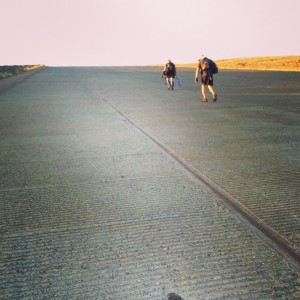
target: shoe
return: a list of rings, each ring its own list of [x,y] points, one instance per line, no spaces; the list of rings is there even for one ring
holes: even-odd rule
[[[215,93],[213,97],[213,102],[216,102],[217,100],[217,94]]]
[[[207,98],[202,98],[202,101],[200,102],[206,103],[207,102]]]

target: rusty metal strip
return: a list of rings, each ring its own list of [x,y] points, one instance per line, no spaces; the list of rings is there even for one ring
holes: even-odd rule
[[[236,212],[261,232],[281,249],[298,263],[300,263],[300,254],[299,250],[284,237],[276,231],[263,222],[241,203],[228,194],[222,189],[215,184],[208,178],[203,174],[193,167],[181,157],[174,152],[169,149],[163,144],[147,132],[141,127],[135,123],[125,115],[111,103],[96,92],[95,92],[99,98],[105,102],[137,129],[154,142],[160,148],[168,155],[172,158],[195,178],[199,181],[203,183],[207,186],[228,205]]]

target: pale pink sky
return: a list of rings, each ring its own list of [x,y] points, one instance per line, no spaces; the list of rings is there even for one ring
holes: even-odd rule
[[[300,41],[299,24],[300,0],[143,0],[0,0],[1,21],[0,34],[1,47],[0,58],[0,65],[25,64],[43,64],[52,66],[149,65],[147,64],[164,63],[169,57],[176,63],[193,63],[204,54],[214,59],[261,56],[288,55],[300,55]]]

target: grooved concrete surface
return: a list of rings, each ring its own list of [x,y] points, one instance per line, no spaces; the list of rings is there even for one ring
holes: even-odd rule
[[[299,73],[226,72],[216,75],[216,87],[219,93],[219,102],[201,105],[199,87],[193,86],[193,72],[180,70],[179,74],[183,87],[168,92],[160,79],[160,68],[125,68],[47,68],[1,92],[4,83],[0,81],[0,123],[1,132],[0,151],[0,299],[167,299],[168,292],[177,292],[184,300],[203,299],[297,299],[300,295],[300,267],[261,233],[228,207],[211,189],[196,179],[138,128],[178,155],[230,195],[239,201],[298,249],[300,245],[299,170]],[[22,77],[9,79],[12,83]]]

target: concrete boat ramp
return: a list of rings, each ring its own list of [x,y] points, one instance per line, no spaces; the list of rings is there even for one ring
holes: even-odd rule
[[[193,70],[178,70],[182,87],[175,86],[175,91],[168,91],[161,77],[161,70],[155,67],[73,68],[48,67],[36,72],[20,75],[0,81],[0,170],[0,299],[91,299],[138,300],[145,299],[166,300],[169,293],[174,292],[184,300],[215,299],[300,299],[300,224],[299,189],[300,170],[299,143],[299,73],[253,72],[220,72],[214,79],[219,98],[216,103],[201,104],[200,88],[193,83]]]

